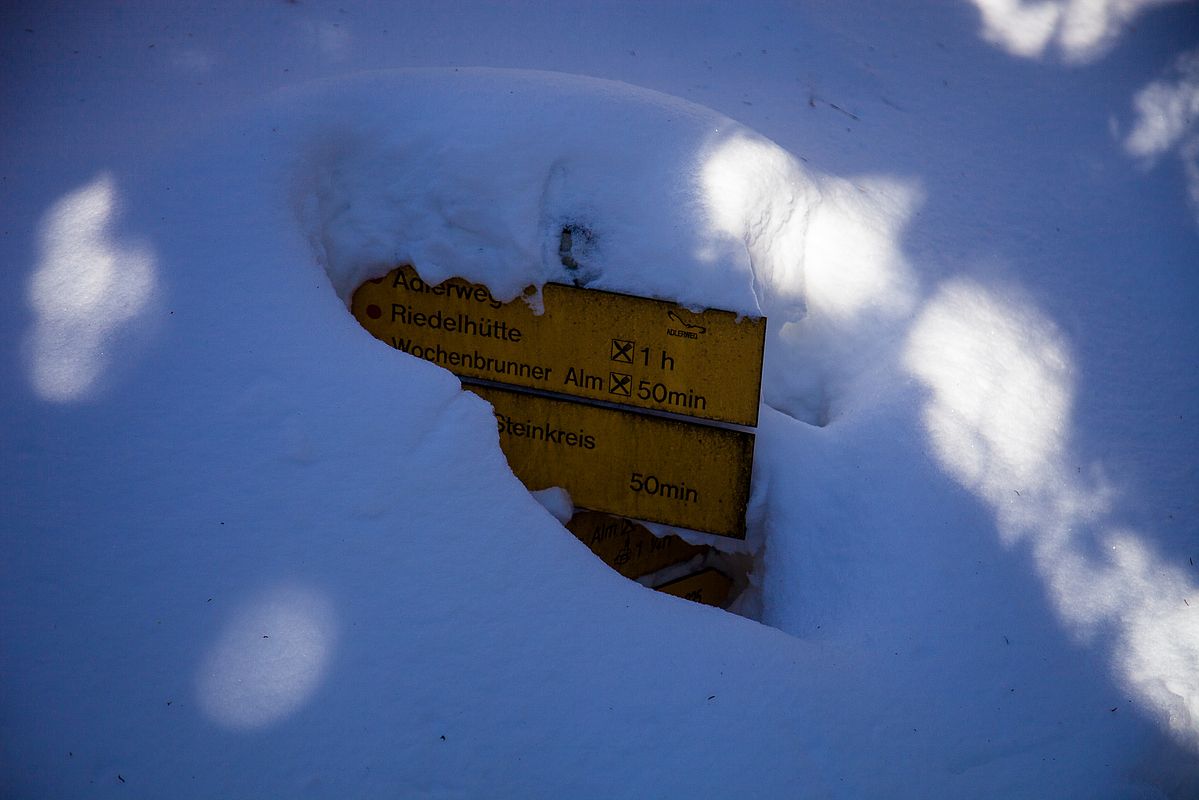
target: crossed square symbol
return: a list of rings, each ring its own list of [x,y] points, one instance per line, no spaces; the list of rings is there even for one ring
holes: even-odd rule
[[[632,376],[626,373],[614,372],[610,372],[609,392],[615,394],[627,397],[631,396],[631,384]]]
[[[610,360],[629,364],[633,364],[633,354],[635,343],[633,340],[612,339]]]

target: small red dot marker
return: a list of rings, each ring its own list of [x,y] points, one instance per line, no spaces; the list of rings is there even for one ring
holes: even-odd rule
[[[381,317],[382,312],[379,306],[373,304],[367,305],[366,312],[367,316],[371,319],[377,319]]]

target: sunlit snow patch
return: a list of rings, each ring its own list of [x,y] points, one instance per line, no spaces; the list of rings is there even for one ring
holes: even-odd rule
[[[1183,0],[1037,0],[1031,3],[1024,0],[972,0],[982,16],[982,37],[1015,56],[1030,58],[1040,57],[1055,44],[1065,60],[1071,62],[1090,62],[1106,53],[1135,18],[1147,8]]]
[[[283,586],[269,591],[252,600],[230,621],[205,658],[197,677],[198,700],[205,714],[222,725],[240,729],[258,728],[280,720],[300,707],[314,692],[325,672],[336,638],[336,624],[331,606],[323,596],[311,589],[294,586]]]
[[[1184,54],[1176,60],[1171,71],[1174,80],[1166,79],[1152,82],[1136,94],[1134,100],[1137,116],[1135,126],[1124,142],[1125,151],[1150,166],[1163,154],[1176,148],[1183,167],[1189,198],[1196,221],[1199,225],[1199,48]]]
[[[1126,685],[1183,740],[1199,750],[1199,636],[1199,590],[1185,574],[1164,562],[1137,533],[1111,524],[1112,490],[1075,464],[1069,450],[1074,376],[1072,356],[1055,327],[1035,310],[970,281],[959,280],[944,286],[930,301],[913,328],[906,351],[906,366],[930,391],[923,418],[934,452],[947,471],[992,506],[1005,544],[1027,543],[1060,618],[1075,637],[1087,641],[1104,631],[1114,633],[1113,668]]]
[[[28,340],[30,382],[38,395],[47,400],[63,402],[78,399],[91,389],[108,365],[106,342],[121,325],[137,317],[151,297],[156,281],[155,253],[142,242],[118,242],[112,229],[118,206],[117,190],[113,178],[104,173],[89,184],[63,197],[44,214],[39,229],[41,257],[29,286],[29,302],[37,318]]]
[[[917,280],[901,249],[902,233],[923,200],[923,192],[913,182],[887,176],[869,176],[853,181],[810,173],[795,157],[770,141],[746,132],[731,135],[715,143],[704,155],[700,179],[703,201],[710,225],[723,235],[712,240],[740,242],[750,267],[762,311],[771,321],[763,389],[765,402],[794,417],[818,425],[827,424],[852,381],[882,364],[896,337],[897,326],[909,318],[917,295]]]

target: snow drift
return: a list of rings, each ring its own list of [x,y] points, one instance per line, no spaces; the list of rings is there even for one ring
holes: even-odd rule
[[[752,796],[1150,796],[1195,761],[1156,733],[1167,727],[1181,746],[1195,747],[1197,629],[1180,602],[1199,605],[1194,581],[1118,525],[1102,482],[1071,476],[1071,351],[1029,301],[963,281],[923,282],[902,239],[925,194],[918,181],[893,175],[825,176],[739,123],[690,103],[611,81],[521,71],[445,69],[374,73],[289,90],[125,174],[98,174],[42,212],[40,253],[27,288],[32,315],[23,370],[10,384],[9,551],[3,568],[5,709],[6,787],[12,794],[69,796],[88,790],[202,797],[228,793],[345,795],[684,796],[736,790]],[[558,279],[771,318],[755,482],[756,593],[742,609],[770,625],[652,593],[604,568],[507,471],[488,406],[444,371],[379,344],[351,320],[343,303],[357,284],[406,260],[431,281],[459,275],[513,298],[527,286]],[[558,253],[565,226],[585,229],[571,272]]]

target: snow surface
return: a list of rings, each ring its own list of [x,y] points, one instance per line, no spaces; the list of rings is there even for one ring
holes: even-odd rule
[[[1199,138],[1195,7],[1147,2],[974,2],[910,10],[897,4],[338,4],[10,6],[3,13],[3,312],[0,614],[0,795],[16,797],[133,796],[162,797],[1191,797],[1199,795],[1199,369]],[[489,408],[446,371],[377,343],[345,311],[357,283],[409,259],[431,280],[461,274],[507,297],[563,275],[556,237],[567,223],[593,231],[577,252],[589,285],[770,317],[750,522],[755,584],[732,614],[652,592],[611,572],[562,527],[562,493],[528,494],[506,468]]]

